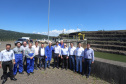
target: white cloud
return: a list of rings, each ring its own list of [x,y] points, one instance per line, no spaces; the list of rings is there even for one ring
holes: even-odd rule
[[[67,29],[61,30],[55,30],[57,29],[49,31],[49,36],[57,36],[62,33],[64,32],[66,35],[66,33],[79,32],[80,30],[78,27],[77,29],[73,29],[65,30]],[[32,33],[39,34],[48,35],[48,32],[41,32],[43,33],[38,32],[34,32]]]

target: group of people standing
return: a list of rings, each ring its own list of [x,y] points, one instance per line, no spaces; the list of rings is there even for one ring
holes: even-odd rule
[[[11,44],[6,44],[6,49],[2,51],[1,50],[0,57],[0,69],[2,66],[3,70],[3,76],[0,78],[4,80],[3,81],[2,84],[4,84],[7,80],[7,68],[9,68],[10,74],[10,78],[15,81],[17,80],[15,77],[17,73],[17,71],[18,69],[19,74],[24,74],[25,67],[26,69],[27,75],[34,74],[34,69],[37,70],[38,70],[39,67],[40,71],[42,69],[46,70],[46,68],[49,68],[50,70],[50,64],[52,57],[52,53],[54,53],[53,57],[54,61],[53,64],[53,68],[57,67],[59,70],[59,68],[62,63],[61,69],[64,69],[64,67],[67,71],[68,67],[68,63],[70,68],[70,69],[74,71],[74,72],[78,72],[82,74],[82,60],[84,63],[84,72],[83,76],[85,75],[88,79],[91,71],[91,64],[94,63],[94,52],[92,48],[90,48],[90,43],[87,43],[87,49],[86,47],[85,51],[83,47],[81,47],[81,43],[78,43],[78,47],[76,48],[73,43],[70,43],[70,47],[68,48],[65,42],[64,44],[62,39],[61,42],[62,43],[56,42],[56,46],[55,44],[53,47],[51,42],[49,42],[48,46],[44,47],[44,43],[43,42],[39,48],[38,43],[38,41],[35,41],[35,45],[32,46],[32,43],[26,44],[28,43],[24,41],[22,46],[21,47],[21,43],[18,42],[16,46],[12,51],[11,48]],[[19,69],[16,68],[18,68],[18,64],[19,65]],[[39,63],[38,65],[38,61],[39,59]]]
[[[89,78],[89,77],[91,70],[91,64],[94,63],[94,51],[91,47],[90,49],[90,43],[87,43],[87,48],[85,49],[82,47],[80,42],[79,41],[77,49],[74,45],[75,44],[71,42],[70,45],[69,49],[66,44],[67,43],[63,43],[63,39],[60,44],[57,42],[56,41],[56,45],[54,47],[54,63],[53,68],[55,68],[55,66],[59,69],[60,64],[62,64],[61,69],[64,69],[64,67],[67,71],[68,67],[68,63],[70,68],[70,69],[74,71],[72,72],[77,72],[88,78]],[[82,72],[83,66],[84,68],[84,73],[82,73]],[[84,62],[84,66],[83,65],[82,67],[82,62]],[[56,62],[57,60],[57,64]]]

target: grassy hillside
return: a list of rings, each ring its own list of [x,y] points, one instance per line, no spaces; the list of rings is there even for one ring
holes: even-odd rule
[[[117,61],[124,62],[126,62],[126,56],[122,55],[115,54],[109,53],[99,52],[95,52],[95,57],[106,59]]]
[[[45,39],[49,37],[46,35],[35,34],[25,33],[18,32],[6,30],[0,29],[0,41],[4,41],[13,40],[17,40],[18,38],[25,37],[31,37],[31,39],[41,39],[45,38]]]

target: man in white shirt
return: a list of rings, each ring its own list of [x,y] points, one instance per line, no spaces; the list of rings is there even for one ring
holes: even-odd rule
[[[69,54],[68,49],[66,46],[66,43],[64,43],[64,48],[61,49],[61,53],[62,65],[62,69],[64,69],[64,64],[67,71],[68,66],[68,58]]]
[[[84,57],[83,57],[83,61],[84,61],[84,73],[83,76],[86,75],[86,78],[89,78],[90,72],[91,72],[91,64],[94,63],[94,50],[92,48],[90,48],[90,43],[87,43],[87,48],[85,49],[85,51],[84,51]],[[88,69],[87,69],[88,68]],[[87,71],[88,70],[88,71]]]
[[[70,44],[69,50],[68,48],[69,54],[69,59],[70,69],[74,71],[75,73],[75,53],[76,47],[74,47],[72,41]],[[73,65],[73,66],[72,67],[72,65]]]
[[[79,41],[78,46],[76,49],[76,52],[75,57],[76,55],[75,59],[76,57],[76,72],[80,72],[78,73],[82,74],[82,59],[84,55],[84,48],[81,47],[81,43]],[[79,67],[80,65],[80,69]]]
[[[34,56],[35,62],[35,69],[38,70],[37,67],[38,63],[38,59],[39,55],[37,54],[39,54],[39,50],[38,41],[35,41],[35,45],[33,47],[35,50],[35,58]]]
[[[42,43],[40,48],[39,49],[39,67],[40,71],[42,67],[45,71],[46,69],[46,60],[47,56],[45,56],[45,52],[44,43]]]
[[[4,84],[7,80],[7,68],[9,68],[10,74],[11,81],[12,80],[16,81],[18,79],[14,78],[13,71],[13,64],[16,64],[15,63],[15,58],[13,50],[9,49],[11,48],[11,44],[6,44],[6,49],[2,51],[1,50],[0,57],[0,69],[2,66],[3,70],[3,80],[2,84]],[[1,67],[1,63],[2,61],[2,65]],[[13,60],[13,63],[12,62]]]
[[[56,65],[59,70],[59,59],[61,52],[61,47],[60,47],[58,42],[56,42],[56,45],[54,47],[54,65],[53,67],[54,69]],[[56,62],[57,60],[57,64]]]
[[[64,48],[64,44],[63,40],[60,40],[59,46],[62,48]],[[60,56],[59,59],[59,68],[61,65],[61,61],[62,61]],[[66,45],[66,47],[67,47],[67,46]]]

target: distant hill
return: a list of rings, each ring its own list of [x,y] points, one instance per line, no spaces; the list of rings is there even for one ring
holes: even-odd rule
[[[31,37],[31,39],[47,39],[49,37],[46,35],[35,34],[29,33],[24,33],[18,32],[7,30],[0,29],[0,41],[4,41],[13,40],[17,40],[18,38],[25,37]],[[51,38],[51,37],[50,36],[50,38]]]

